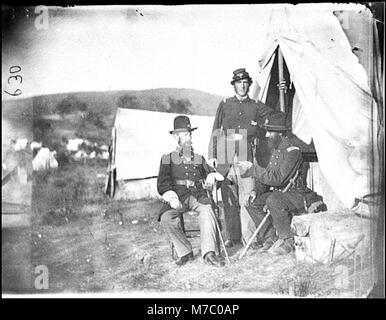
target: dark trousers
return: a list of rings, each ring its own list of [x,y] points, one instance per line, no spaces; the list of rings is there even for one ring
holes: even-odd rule
[[[252,191],[252,188],[246,192],[240,192],[239,185],[227,178],[225,178],[221,186],[221,193],[224,206],[225,237],[225,239],[230,239],[236,241],[242,239],[246,242],[253,233],[254,229],[258,226],[260,222],[265,215],[262,210],[265,203],[265,199],[260,209],[261,213],[258,214],[259,218],[252,214],[252,216],[248,211],[248,207],[244,207],[248,213],[242,213],[241,211],[240,204],[248,191]],[[260,183],[255,181],[253,189],[256,191],[257,195],[261,195],[265,193],[269,190],[269,187]],[[249,222],[245,219],[244,214],[249,214],[255,224],[254,228],[250,230],[245,224]],[[241,183],[240,178],[238,183]],[[245,226],[242,226],[243,222]]]
[[[239,241],[241,237],[240,209],[239,204],[238,198],[237,185],[233,184],[227,177],[222,181],[221,188],[221,195],[224,207],[225,240],[229,239],[232,240]]]
[[[276,232],[280,239],[285,239],[293,237],[290,227],[292,216],[304,212],[304,198],[302,193],[295,191],[288,191],[284,193],[280,191],[270,191],[265,193],[258,195],[253,203],[248,206],[247,210],[257,227],[259,225],[267,213],[263,211],[264,205],[267,205],[267,207],[271,213],[271,216],[259,232],[258,239],[265,240],[270,237],[273,238]]]
[[[273,193],[271,192],[267,192],[262,194],[261,194],[256,197],[255,201],[248,206],[246,208],[248,212],[255,224],[257,228],[265,217],[267,212],[262,211],[266,203],[267,198]],[[272,215],[265,223],[262,227],[257,237],[257,242],[263,242],[269,238],[275,238],[275,230],[273,226]]]
[[[273,225],[276,230],[277,234],[280,239],[285,239],[293,237],[290,227],[293,215],[297,215],[302,213],[305,211],[304,204],[304,198],[303,194],[297,191],[289,191],[284,193],[280,191],[274,191],[267,197],[266,202],[267,206],[271,213]]]

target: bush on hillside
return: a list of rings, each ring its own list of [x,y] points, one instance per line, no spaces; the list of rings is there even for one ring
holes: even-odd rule
[[[87,110],[87,106],[86,103],[82,102],[76,98],[72,96],[65,98],[55,107],[57,111],[60,115],[64,115],[73,113],[77,111],[79,111],[83,112]]]
[[[186,114],[192,114],[191,107],[192,109],[192,104],[189,99],[175,99],[171,97],[169,97],[168,100],[169,106],[169,110],[167,111],[171,113]]]
[[[138,109],[140,108],[140,104],[138,98],[135,96],[127,95],[123,95],[125,96],[121,96],[118,101],[118,106],[119,108],[134,109]]]
[[[33,137],[34,141],[42,141],[46,143],[48,142],[44,140],[47,138],[45,137],[49,137],[53,130],[53,128],[49,120],[48,120],[41,118],[34,117],[33,122]]]
[[[39,116],[41,115],[50,113],[51,110],[49,108],[49,102],[47,97],[41,96],[37,96],[39,97],[34,97],[32,98],[33,110],[34,116]]]
[[[95,142],[102,143],[101,140],[106,137],[109,136],[110,132],[106,125],[102,114],[98,112],[92,111],[87,111],[86,113],[82,114],[81,118],[77,122],[75,127],[76,131],[75,133],[77,137],[90,140]]]
[[[106,127],[101,114],[97,112],[89,111],[87,111],[83,119],[83,121],[94,124],[95,126],[103,129]]]

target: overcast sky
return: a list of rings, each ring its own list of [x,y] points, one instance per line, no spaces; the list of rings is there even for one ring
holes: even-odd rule
[[[233,70],[245,66],[253,78],[257,73],[257,61],[264,47],[264,36],[267,32],[267,23],[272,5],[201,5],[197,6],[118,6],[59,8],[49,7],[48,29],[38,30],[35,26],[35,21],[38,15],[33,12],[33,8],[22,17],[19,23],[11,24],[6,36],[2,51],[2,80],[4,89],[13,92],[17,87],[23,91],[19,98],[43,94],[81,91],[133,90],[165,87],[192,88],[224,96],[232,95],[233,91],[230,82]],[[15,80],[8,85],[9,68],[13,65],[20,65],[23,82],[18,86]],[[13,98],[3,93],[3,99]],[[15,12],[20,18],[21,12]]]

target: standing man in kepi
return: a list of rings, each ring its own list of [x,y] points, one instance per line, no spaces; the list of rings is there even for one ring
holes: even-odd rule
[[[234,70],[232,82],[235,92],[235,96],[223,100],[218,107],[215,118],[211,137],[209,145],[209,164],[225,177],[221,185],[221,193],[224,206],[224,215],[226,235],[225,245],[229,247],[241,241],[245,244],[253,233],[256,227],[246,210],[242,206],[242,202],[244,198],[254,187],[254,182],[253,178],[241,178],[237,167],[232,165],[239,161],[248,161],[252,163],[254,160],[256,148],[256,138],[264,137],[265,131],[258,126],[258,123],[262,124],[269,114],[275,111],[261,102],[251,99],[248,95],[249,90],[252,80],[245,68]]]

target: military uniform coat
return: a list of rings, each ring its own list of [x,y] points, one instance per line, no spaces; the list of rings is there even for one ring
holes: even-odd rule
[[[161,196],[166,192],[172,190],[177,194],[180,201],[182,203],[191,195],[195,197],[201,204],[210,204],[210,200],[207,196],[207,192],[202,185],[209,173],[214,171],[207,163],[202,155],[192,152],[190,159],[186,159],[179,150],[163,155],[161,160],[157,182],[157,188],[158,192]],[[195,187],[188,187],[185,185],[178,185],[174,182],[177,180],[188,180],[195,181]],[[163,213],[171,208],[168,203],[164,203],[159,214],[159,220]]]
[[[289,180],[295,176],[296,171],[300,169],[303,163],[302,153],[298,147],[292,145],[287,137],[284,136],[278,148],[273,150],[270,160],[266,168],[261,167],[255,163],[243,176],[252,176],[257,180],[255,181],[276,189],[284,189],[289,182]],[[287,191],[293,191],[295,190],[305,192],[305,186],[299,175],[295,184]]]
[[[258,193],[256,188],[257,196],[253,203],[247,207],[247,210],[257,226],[265,216],[263,209],[265,203],[271,212],[273,224],[280,238],[285,239],[291,237],[290,223],[292,215],[306,212],[308,207],[314,202],[323,200],[323,198],[308,188],[299,174],[294,184],[284,193],[278,190],[283,190],[288,184],[291,178],[295,176],[297,170],[300,170],[303,163],[302,153],[298,147],[292,145],[288,138],[284,137],[278,148],[274,149],[269,163],[266,169],[255,164],[243,175],[248,176],[252,175],[256,180],[256,186],[260,184],[274,188],[274,190],[261,194]],[[266,225],[260,234],[268,233],[270,227]]]
[[[226,150],[219,150],[221,145],[219,144],[221,138],[227,138],[231,133],[243,134],[243,140],[247,142],[247,152],[246,159],[239,159],[244,160],[253,161],[253,152],[251,143],[252,143],[255,137],[263,137],[265,134],[265,130],[259,127],[258,124],[262,124],[264,121],[274,110],[261,102],[248,97],[241,101],[235,96],[224,100],[220,103],[215,116],[209,148],[209,157],[213,156],[214,159],[225,158],[225,163],[218,163],[219,165],[217,169],[223,176],[228,171],[233,158],[228,158],[223,155],[218,154],[219,151],[226,153]],[[218,136],[218,130],[221,130],[222,136]],[[242,129],[246,130],[246,136],[242,130]],[[237,143],[236,145],[236,153],[237,151]]]

